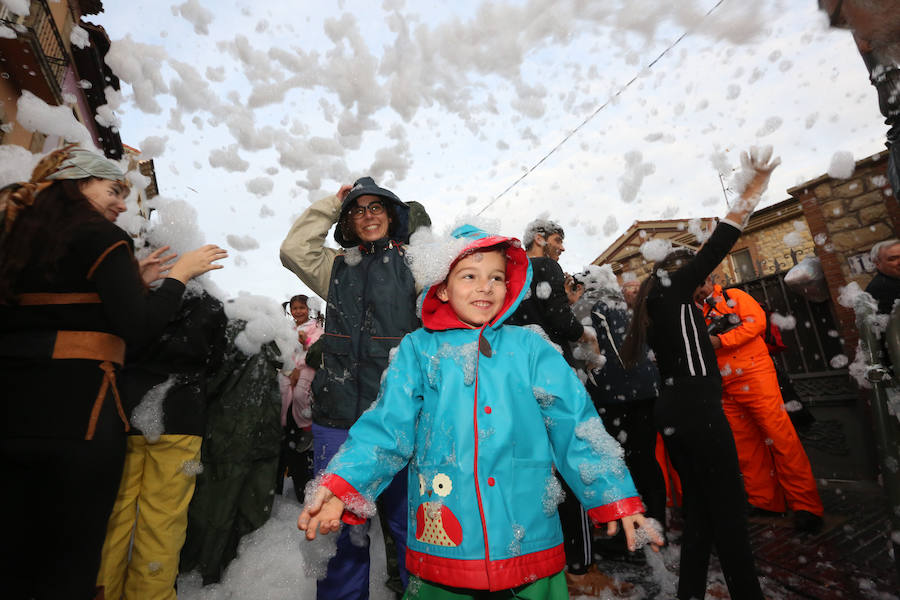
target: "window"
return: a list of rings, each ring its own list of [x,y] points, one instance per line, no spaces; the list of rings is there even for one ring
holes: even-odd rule
[[[756,278],[757,274],[753,264],[749,249],[742,249],[732,253],[730,256],[734,273],[737,281],[740,282]]]

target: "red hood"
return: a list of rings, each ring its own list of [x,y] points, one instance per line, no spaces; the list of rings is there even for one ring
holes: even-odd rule
[[[456,258],[450,268],[463,256],[471,250],[493,246],[504,243],[508,243],[506,251],[507,260],[506,271],[507,292],[503,307],[487,326],[494,327],[500,324],[517,308],[530,284],[532,273],[526,253],[517,239],[509,237],[488,235],[472,240]],[[459,319],[449,304],[441,301],[436,296],[437,284],[426,289],[422,307],[422,323],[425,328],[439,331],[451,329],[472,329],[473,327]]]

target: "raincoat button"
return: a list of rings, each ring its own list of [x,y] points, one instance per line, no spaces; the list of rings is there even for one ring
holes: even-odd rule
[[[489,486],[493,486],[495,485],[495,481],[493,477],[489,477],[487,481],[487,482]]]
[[[491,414],[492,410],[490,406],[485,406],[484,410],[486,414]]]

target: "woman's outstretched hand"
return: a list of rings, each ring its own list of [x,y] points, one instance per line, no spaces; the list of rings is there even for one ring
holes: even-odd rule
[[[777,157],[772,159],[772,146],[757,147],[753,145],[749,150],[741,153],[740,157],[742,169],[735,177],[735,186],[740,192],[740,196],[733,204],[726,218],[742,224],[759,202],[762,194],[766,189],[772,173],[777,166],[781,164],[781,159]]]
[[[167,245],[154,251],[139,262],[141,276],[145,284],[149,285],[158,280],[165,278],[173,265],[172,262],[178,255],[174,252],[165,256],[161,255],[171,248]]]
[[[757,200],[766,189],[771,175],[775,168],[781,164],[780,156],[772,159],[773,150],[771,146],[758,147],[754,146],[748,151],[742,152],[740,157],[743,170],[751,174],[748,183],[741,196],[746,199],[755,197]]]
[[[222,264],[216,264],[217,261],[227,258],[228,252],[214,244],[208,244],[184,254],[181,257],[171,268],[168,276],[178,280],[185,284],[191,279],[211,270],[224,268]]]
[[[298,519],[298,529],[306,532],[306,539],[311,540],[315,539],[317,533],[326,534],[339,531],[341,523],[341,519],[345,506],[344,502],[335,496],[327,487],[321,485],[317,488],[312,502],[306,504]]]

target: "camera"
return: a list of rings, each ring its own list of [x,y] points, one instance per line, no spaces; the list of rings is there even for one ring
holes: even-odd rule
[[[739,326],[742,322],[740,316],[734,313],[714,315],[711,312],[715,310],[716,300],[711,297],[705,300],[706,304],[710,307],[711,310],[707,317],[710,321],[707,327],[707,331],[710,336],[716,336],[727,332]]]
[[[711,336],[719,335],[727,332],[739,326],[742,322],[739,316],[735,314],[729,314],[725,315],[709,315],[710,322],[707,327],[708,334]]]

